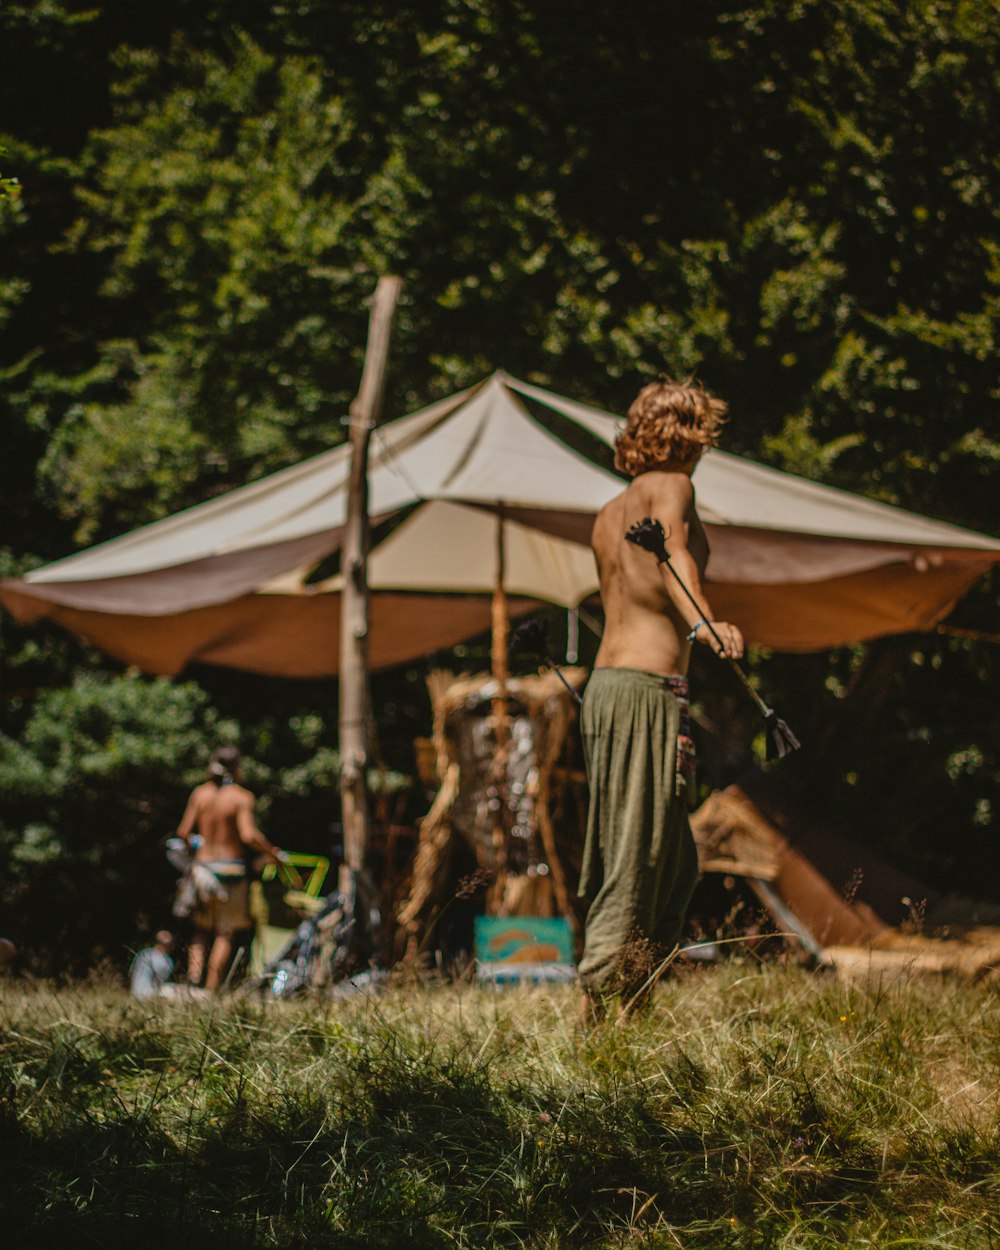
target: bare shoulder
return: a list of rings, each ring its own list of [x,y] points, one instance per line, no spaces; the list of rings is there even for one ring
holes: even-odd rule
[[[233,816],[243,809],[252,810],[254,802],[252,794],[241,786],[233,784],[219,786],[212,782],[207,782],[201,788],[200,805],[223,817]]]
[[[618,494],[612,498],[599,509],[596,516],[596,522],[598,523],[620,511],[630,488],[626,487]]]
[[[674,511],[686,511],[692,506],[694,499],[694,487],[689,473],[654,470],[641,475],[632,485],[639,488],[637,493],[643,501],[652,507],[665,506]]]

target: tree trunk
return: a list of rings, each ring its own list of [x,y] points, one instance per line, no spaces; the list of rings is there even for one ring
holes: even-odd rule
[[[381,414],[392,323],[402,284],[398,277],[380,277],[371,308],[368,339],[360,388],[350,408],[351,468],[342,564],[344,582],[341,612],[339,737],[341,757],[341,795],[344,848],[344,863],[341,870],[341,891],[352,896],[360,874],[364,872],[369,832],[369,817],[365,779],[369,753],[368,732],[369,708],[368,681],[368,652],[370,614],[367,575],[369,536],[367,459],[371,433]]]

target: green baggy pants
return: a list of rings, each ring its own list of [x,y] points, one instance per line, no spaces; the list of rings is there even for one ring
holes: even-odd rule
[[[698,874],[697,855],[688,820],[686,794],[677,795],[677,754],[682,710],[670,686],[677,681],[637,669],[595,669],[586,688],[580,717],[590,794],[590,802],[579,894],[590,901],[579,973],[583,985],[592,992],[635,993],[677,942]]]

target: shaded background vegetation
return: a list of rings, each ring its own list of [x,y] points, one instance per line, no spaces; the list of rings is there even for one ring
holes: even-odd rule
[[[386,410],[393,417],[498,368],[619,411],[650,375],[695,372],[733,404],[727,449],[974,528],[995,528],[997,399],[999,30],[995,5],[963,0],[791,0],[787,3],[458,0],[419,4],[175,0],[153,8],[121,0],[5,4],[0,109],[3,174],[20,179],[20,194],[0,199],[0,515],[4,571],[20,571],[260,476],[336,443],[360,373],[368,296],[380,271],[406,277]],[[2,621],[0,896],[5,929],[39,937],[57,908],[60,951],[112,948],[134,934],[136,913],[161,908],[165,887],[156,849],[216,733],[239,733],[274,799],[274,836],[306,847],[329,840],[335,716],[331,684],[244,681],[203,670],[174,688],[126,674],[50,630],[21,630]],[[996,648],[980,641],[921,635],[817,657],[756,657],[785,714],[815,746],[789,773],[815,807],[942,886],[977,894],[1000,892],[992,830],[997,794]],[[409,768],[408,737],[428,727],[419,669],[380,681],[377,701],[388,762]],[[724,742],[705,743],[711,782],[729,780],[748,759],[725,679],[702,660],[695,675]],[[959,625],[992,629],[996,592],[986,583],[957,609]]]

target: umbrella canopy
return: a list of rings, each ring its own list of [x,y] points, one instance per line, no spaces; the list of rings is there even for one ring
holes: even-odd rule
[[[612,468],[612,448],[621,420],[498,372],[481,384],[375,430],[370,453],[370,507],[376,534],[370,562],[373,667],[386,667],[453,644],[488,627],[497,560],[496,526],[505,526],[505,584],[515,616],[543,602],[573,606],[598,590],[588,538],[595,514],[624,484]],[[317,566],[339,551],[346,519],[349,448],[344,445],[292,468],[0,585],[0,600],[23,621],[46,616],[116,656],[152,672],[175,674],[193,660],[282,675],[319,676],[337,672],[340,579],[314,580]],[[999,541],[712,450],[694,472],[698,506],[713,548],[707,576],[716,613],[741,625],[750,640],[781,650],[806,651],[934,625],[1000,555]]]

